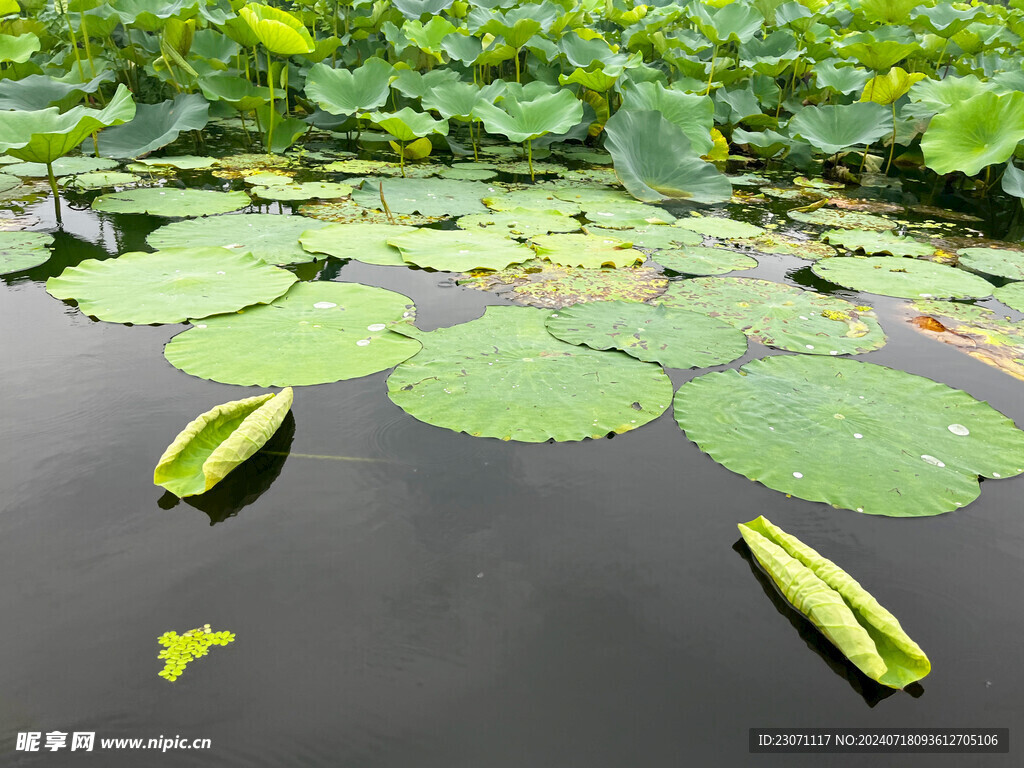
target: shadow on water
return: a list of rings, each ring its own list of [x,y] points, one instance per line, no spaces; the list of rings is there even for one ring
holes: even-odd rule
[[[796,269],[789,271],[786,276],[796,284],[804,288],[809,289],[818,293],[829,295],[837,291],[844,290],[843,287],[819,277],[812,271],[811,266],[803,266]]]
[[[76,266],[88,259],[102,260],[111,258],[111,254],[99,245],[84,240],[64,232],[53,233],[54,241],[52,245],[50,258],[41,265],[24,270],[4,275],[0,278],[6,284],[21,282],[25,277],[34,282],[44,283],[49,277],[56,277],[69,267]]]
[[[166,510],[173,509],[180,501],[205,513],[210,519],[211,526],[235,516],[245,507],[253,503],[270,488],[279,475],[288,457],[295,433],[295,419],[290,412],[278,430],[262,449],[229,474],[224,480],[204,494],[180,499],[170,492],[165,492],[158,500],[159,508]]]
[[[733,545],[733,549],[747,562],[758,582],[779,613],[789,620],[807,646],[823,659],[833,672],[845,679],[870,708],[899,691],[880,684],[868,677],[854,665],[802,614],[787,602],[768,575],[762,570],[741,538]],[[903,690],[913,697],[918,698],[924,694],[924,687],[915,682]]]

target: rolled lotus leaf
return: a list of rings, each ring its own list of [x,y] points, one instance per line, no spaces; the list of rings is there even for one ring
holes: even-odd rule
[[[888,687],[902,689],[928,675],[931,668],[930,661],[922,650],[903,630],[898,620],[855,580],[837,565],[760,515],[751,522],[737,525],[741,534],[754,556],[791,604],[804,615],[859,669],[870,678]]]
[[[163,453],[154,471],[154,483],[163,487],[180,498],[201,494],[209,490],[260,449],[278,430],[292,405],[293,393],[289,386],[276,394],[272,393],[221,404],[204,413],[188,424]]]

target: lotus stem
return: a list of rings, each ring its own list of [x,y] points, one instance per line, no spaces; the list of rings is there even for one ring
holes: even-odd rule
[[[73,54],[79,70],[80,77],[84,82],[85,78],[84,71],[78,49],[77,38],[72,27],[69,14],[68,13],[65,5],[65,10],[64,14],[70,38]]]
[[[397,224],[397,223],[385,199],[383,188],[383,184],[382,180],[379,184],[379,195],[383,210],[390,224]]]
[[[244,112],[239,111],[239,116],[246,142],[247,147],[251,149],[252,145],[251,138],[247,127],[244,118]]]
[[[535,181],[533,165],[532,164],[532,140],[528,139],[525,143],[526,143],[527,154],[528,160],[528,165],[530,173],[531,178],[531,182]]]
[[[520,61],[519,60],[520,51],[518,48],[515,53],[515,66],[516,82],[521,83]]]
[[[950,39],[951,38],[947,37],[941,50],[936,67],[936,75],[938,75],[938,71],[942,65],[942,61],[946,51]]]
[[[715,65],[715,61],[717,54],[718,45],[716,43],[713,48],[713,53],[711,59],[709,77],[704,95],[709,95],[713,78]]]
[[[896,119],[895,102],[891,103],[892,110],[892,114],[894,125],[891,139],[891,143],[889,156],[885,171],[886,174],[888,174],[893,161],[896,141]]]
[[[47,161],[46,165],[49,184],[54,197],[55,218],[58,224],[62,224],[62,220],[60,198],[56,180],[52,166],[52,161]]]
[[[274,99],[273,68],[269,53],[267,57],[268,69],[268,73],[267,80],[269,88],[269,98],[270,108],[268,116],[269,125],[268,126],[268,134],[267,145],[265,149],[268,154],[273,154],[273,136],[274,122],[273,118],[275,112]]]
[[[399,142],[400,152],[399,150],[400,158],[400,162],[401,174],[404,179],[406,175],[404,168],[404,154],[405,142],[400,140]]]
[[[96,70],[91,53],[91,48],[86,20],[86,13],[84,10],[80,12],[80,26],[84,43],[86,55],[89,62],[92,77],[96,77]],[[101,101],[104,101],[98,89],[96,94],[100,95]]]

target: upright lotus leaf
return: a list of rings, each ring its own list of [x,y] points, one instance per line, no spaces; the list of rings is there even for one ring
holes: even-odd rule
[[[956,302],[919,300],[910,304],[913,310],[922,314],[911,319],[911,325],[925,336],[955,347],[973,358],[998,369],[1018,379],[1024,380],[1024,324],[1007,320],[992,310],[978,306]],[[998,293],[1011,287],[1007,286],[996,290],[996,296],[1002,300]]]
[[[167,224],[153,231],[145,240],[150,247],[160,250],[188,245],[192,247],[203,246],[217,246],[251,254],[269,264],[297,264],[315,260],[315,254],[305,251],[299,244],[300,235],[327,227],[327,223],[295,214],[286,216],[270,214],[249,213],[232,216],[223,216],[192,219]]]
[[[959,264],[969,269],[979,272],[1016,281],[1024,281],[1024,251],[1018,250],[994,248],[982,248],[978,247],[961,249],[957,251]]]
[[[452,4],[453,0],[392,0],[392,5],[397,9],[408,19],[419,19],[425,14],[436,15],[447,8]]]
[[[632,248],[630,243],[616,238],[600,237],[588,234],[555,234],[534,236],[531,241],[538,255],[558,265],[596,269],[604,266],[619,267],[627,267],[642,263],[646,257],[641,251]]]
[[[858,251],[868,254],[889,254],[893,256],[918,257],[933,256],[937,250],[932,246],[909,237],[895,235],[889,230],[832,229],[822,233],[821,239],[833,245],[839,245],[851,251]]]
[[[395,69],[396,74],[391,81],[391,88],[412,99],[421,99],[431,93],[437,93],[457,84],[463,84],[473,86],[460,80],[459,72],[451,69],[436,69],[423,73],[413,69]]]
[[[53,242],[53,237],[49,234],[34,232],[12,231],[0,231],[0,275],[10,274],[33,268],[46,262],[50,257],[50,248]]]
[[[729,42],[746,43],[759,31],[764,23],[764,16],[756,7],[742,3],[731,3],[720,7],[716,7],[702,3],[694,3],[686,7],[689,17],[704,36],[717,46]]]
[[[425,113],[419,112],[408,107],[405,107],[397,112],[385,113],[377,111],[362,114],[359,116],[367,118],[400,141],[406,142],[435,133],[446,135],[448,131],[448,123],[444,120],[435,120]]]
[[[921,141],[926,166],[940,174],[959,171],[972,176],[987,166],[1005,162],[1012,156],[1018,143],[1024,139],[1024,92],[1014,91],[1006,94],[983,92],[953,105],[933,117]]]
[[[667,408],[673,386],[661,367],[637,360],[619,352],[600,352],[559,341],[545,328],[546,311],[528,308],[488,306],[480,319],[427,333],[416,332],[424,351],[397,367],[388,380],[389,399],[416,419],[433,425],[477,436],[536,443],[552,440],[573,441],[630,431],[658,417]]]
[[[510,210],[464,216],[456,222],[459,228],[472,231],[480,229],[490,232],[499,233],[514,237],[531,237],[544,234],[574,232],[580,230],[580,224],[576,219],[553,210],[549,211],[541,211],[524,208],[514,208]]]
[[[747,341],[744,335],[730,325],[705,315],[661,305],[657,306],[631,301],[598,301],[575,305],[551,314],[546,321],[548,332],[566,342],[600,350],[617,349],[640,360],[659,363],[667,367],[682,369],[711,367],[731,362],[746,353]]]
[[[108,322],[142,324],[180,323],[188,319],[235,311],[252,304],[266,304],[285,293],[297,279],[289,272],[269,265],[247,253],[240,253],[217,247],[171,248],[153,253],[137,252],[123,254],[115,259],[86,260],[47,280],[47,292],[59,299],[74,299],[83,313]]]
[[[144,188],[112,193],[99,196],[91,203],[94,210],[110,213],[142,213],[165,217],[198,217],[235,211],[252,204],[249,196],[243,191],[224,192],[212,190],[164,188]]]
[[[854,35],[844,40],[838,49],[838,53],[845,58],[853,58],[863,65],[877,72],[885,71],[909,56],[920,48],[917,40],[908,40],[903,34],[904,28],[881,27],[874,30]]]
[[[154,484],[163,487],[180,498],[201,494],[209,490],[266,444],[282,424],[293,403],[292,388],[286,388],[276,394],[272,393],[224,403],[204,413],[188,424],[163,453],[154,471]]]
[[[806,106],[792,117],[787,127],[791,134],[803,138],[816,148],[829,154],[834,154],[845,149],[869,144],[891,133],[893,126],[892,115],[882,106],[873,102],[860,102],[846,105]]]
[[[446,271],[457,271],[461,272],[479,269],[499,270],[516,263],[521,263],[533,257],[533,250],[500,233],[487,231],[441,230],[421,228],[405,234],[394,235],[387,239],[387,244],[400,250],[403,260],[420,267]]]
[[[328,113],[351,115],[364,111],[376,109],[385,103],[390,93],[390,82],[395,70],[385,59],[373,57],[355,69],[334,69],[322,63],[314,65],[306,75],[305,94]]]
[[[858,354],[878,349],[885,344],[886,337],[870,308],[856,307],[845,300],[783,284],[759,279],[736,277],[700,277],[673,283],[656,302],[677,308],[704,313],[736,327],[753,340],[767,346],[814,355]]]
[[[665,268],[684,274],[706,276],[723,274],[734,271],[751,269],[759,265],[755,259],[746,254],[724,248],[695,246],[690,246],[677,250],[663,250],[654,254],[654,259]]]
[[[955,8],[952,4],[940,3],[931,8],[923,4],[914,9],[916,16],[915,21],[923,26],[933,34],[945,39],[949,39],[972,23],[978,15],[984,13],[984,9],[980,7],[972,7],[964,9]]]
[[[175,367],[200,378],[245,386],[290,386],[313,385],[361,377],[388,369],[418,352],[420,343],[390,330],[414,315],[412,300],[398,293],[356,283],[318,282],[297,284],[271,304],[252,307],[233,314],[219,315],[194,323],[192,328],[174,337],[164,348],[165,358]]]
[[[482,199],[497,190],[480,182],[428,179],[396,179],[366,180],[352,192],[354,202],[369,208],[382,208],[381,195],[393,213],[419,213],[426,216],[456,216],[487,212]]]
[[[866,83],[860,98],[860,102],[872,102],[882,105],[891,105],[909,92],[914,83],[926,78],[924,73],[909,73],[899,67],[892,67],[886,75],[879,75],[872,78]]]
[[[705,95],[693,94],[667,88],[656,82],[646,82],[630,85],[624,92],[622,109],[636,111],[654,110],[661,113],[664,118],[680,128],[690,140],[692,149],[700,155],[705,155],[712,149],[711,130],[714,126],[714,106],[711,98]]]
[[[141,104],[137,106],[135,117],[128,123],[102,131],[99,135],[100,152],[105,156],[123,158],[135,158],[167,145],[177,139],[181,132],[199,130],[205,127],[209,119],[209,104],[203,95],[182,93],[169,100],[156,104]]]
[[[204,96],[211,101],[221,101],[241,112],[249,112],[268,103],[270,96],[268,88],[255,85],[244,78],[220,72],[211,72],[200,77],[198,83]]]
[[[24,63],[28,61],[32,54],[40,50],[41,42],[37,35],[29,33],[14,36],[0,33],[0,62]]]
[[[762,516],[750,522],[738,525],[741,534],[754,556],[790,603],[810,620],[840,652],[868,677],[891,688],[902,689],[928,675],[932,666],[924,652],[903,630],[898,620],[855,580],[831,561]]]
[[[812,271],[821,278],[848,288],[882,295],[909,298],[946,298],[957,299],[982,298],[992,295],[995,286],[980,277],[954,267],[927,261],[886,256],[839,258],[818,261],[812,267]]]
[[[909,117],[929,118],[937,112],[942,112],[952,106],[984,92],[997,90],[994,81],[982,80],[973,74],[962,77],[949,76],[940,80],[927,78],[920,80],[913,85],[909,92],[911,103],[904,106],[901,115]]]
[[[930,516],[952,511],[973,501],[980,493],[978,478],[1010,477],[1024,472],[1024,434],[1004,415],[969,394],[919,376],[860,361],[795,355],[770,357],[750,362],[739,370],[705,374],[681,386],[674,400],[675,418],[690,439],[724,467],[775,490],[800,498],[869,514],[902,517]]]
[[[403,25],[402,30],[411,42],[424,53],[432,57],[440,64],[444,63],[442,44],[445,38],[457,28],[446,18],[439,16],[433,16],[425,25],[418,19],[407,20]]]
[[[665,119],[660,112],[652,110],[618,111],[605,124],[606,148],[612,155],[616,173],[623,185],[635,197],[646,202],[657,202],[667,199],[686,199],[700,203],[714,203],[730,200],[732,189],[728,178],[717,170],[714,165],[701,159],[691,147],[689,139],[682,129]]]
[[[300,20],[286,11],[267,5],[250,3],[239,10],[239,16],[245,20],[258,40],[272,53],[286,56],[312,53],[315,47],[310,35]]]
[[[1010,195],[1018,198],[1024,200],[1024,172],[1016,167],[1011,159],[1006,166],[1001,181],[1001,187],[1003,191]]]
[[[114,80],[114,73],[110,70],[103,70],[93,78],[84,82],[66,77],[59,78],[37,74],[29,75],[18,80],[8,79],[0,80],[0,110],[19,110],[26,111],[39,110],[54,106],[61,108],[69,108],[85,94],[96,92],[103,83]],[[77,75],[75,71],[68,75]]]
[[[475,116],[482,120],[488,132],[505,135],[512,141],[526,144],[532,176],[532,141],[547,133],[561,134],[566,132],[583,119],[583,103],[567,90],[560,90],[556,92],[521,98],[508,91],[502,99],[500,107],[484,102],[477,105],[474,111]]]
[[[829,60],[824,62],[818,62],[813,71],[817,85],[823,88],[827,88],[842,94],[847,94],[862,90],[871,77],[870,72],[847,63],[842,63],[837,60]]]
[[[461,81],[433,85],[421,98],[421,103],[424,109],[437,111],[443,118],[467,121],[474,115],[477,105],[483,102],[493,103],[493,100],[499,96],[504,88],[504,81],[498,80],[482,89],[474,84]]]

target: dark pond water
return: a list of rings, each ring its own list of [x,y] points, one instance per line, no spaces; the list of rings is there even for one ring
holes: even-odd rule
[[[133,327],[95,322],[44,293],[45,277],[85,258],[144,248],[143,237],[161,221],[138,216],[99,218],[87,210],[67,210],[53,262],[0,284],[0,346],[3,362],[0,434],[0,766],[343,766],[347,768],[470,768],[789,765],[1019,765],[1024,709],[1020,588],[1024,574],[1023,479],[984,483],[980,499],[958,513],[916,520],[871,517],[786,497],[723,469],[685,439],[669,413],[632,434],[584,443],[527,445],[472,438],[416,422],[387,400],[384,373],[349,382],[302,388],[274,453],[210,500],[177,503],[151,484],[152,468],[167,443],[195,414],[247,392],[185,375],[165,362],[161,348],[181,327]],[[777,597],[738,542],[736,524],[763,514],[838,562],[879,598],[929,654],[934,671],[912,695],[882,688],[863,677]],[[981,726],[1011,728],[1012,754],[980,756],[761,756],[747,754],[748,728],[767,726]],[[916,333],[907,325],[902,300],[870,297],[891,340],[865,358],[963,388],[1024,425],[1022,383]],[[453,286],[445,274],[331,261],[320,277],[384,286],[414,298],[425,329],[468,321],[502,298]],[[27,754],[14,751],[15,735],[27,731],[95,732],[98,736],[211,738],[210,750],[161,754],[132,750]],[[198,661],[173,685],[158,677],[157,635],[208,624],[237,633],[236,642]],[[775,256],[748,274],[792,282],[807,262]],[[773,351],[754,344],[739,364]],[[33,211],[54,232],[47,202]],[[695,374],[674,371],[676,386]]]

